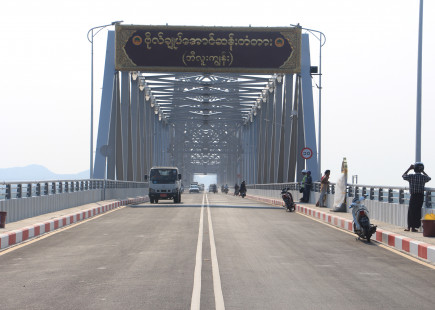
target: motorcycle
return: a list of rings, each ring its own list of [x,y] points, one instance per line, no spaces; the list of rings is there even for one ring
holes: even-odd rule
[[[285,204],[286,211],[290,212],[294,212],[295,210],[295,204],[293,200],[292,194],[290,193],[289,188],[283,188],[281,192],[281,196]]]
[[[370,223],[369,215],[369,211],[362,203],[366,198],[366,196],[363,196],[354,198],[349,208],[352,209],[353,221],[354,233],[358,236],[358,240],[361,239],[366,239],[368,244],[370,242],[371,236],[376,232],[377,226]]]
[[[246,195],[246,190],[240,190],[240,195],[243,199]]]
[[[226,194],[228,194],[229,189],[227,188],[229,187],[224,187],[223,192]]]

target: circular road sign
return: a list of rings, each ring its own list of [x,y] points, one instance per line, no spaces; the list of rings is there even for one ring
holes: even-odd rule
[[[313,152],[310,148],[306,147],[307,148],[303,148],[301,152],[301,157],[307,160],[311,158],[313,156]]]

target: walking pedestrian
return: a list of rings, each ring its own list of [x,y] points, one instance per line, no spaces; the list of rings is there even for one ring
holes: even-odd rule
[[[326,195],[329,182],[330,172],[330,170],[326,170],[323,177],[321,179],[321,183],[320,196],[316,206],[322,207],[326,207]]]
[[[402,175],[403,179],[409,182],[410,197],[408,213],[408,225],[405,231],[410,231],[417,232],[417,228],[419,228],[421,224],[421,210],[424,200],[424,191],[425,183],[429,182],[431,179],[424,171],[424,165],[420,162],[416,162],[415,164],[410,166],[406,172]],[[415,174],[408,174],[408,172],[413,169],[414,169]]]

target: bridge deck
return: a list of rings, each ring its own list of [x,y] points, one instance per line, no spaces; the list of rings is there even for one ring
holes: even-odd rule
[[[428,293],[435,288],[435,274],[428,268],[387,250],[378,243],[367,244],[355,241],[353,236],[319,223],[300,213],[287,213],[281,207],[254,200],[220,194],[185,194],[180,205],[162,201],[158,204],[142,203],[138,200],[120,209],[24,246],[0,252],[3,285],[0,294],[3,298],[2,309],[20,309],[28,307],[46,309],[187,309],[196,305],[204,309],[357,309],[379,308],[390,309],[404,308],[433,309],[432,296]],[[323,215],[324,211],[298,206],[300,212]]]
[[[397,226],[380,221],[372,220],[372,223],[378,226],[378,236],[373,236],[373,240],[377,241],[396,248],[405,252],[411,253],[415,252],[416,257],[421,250],[418,244],[435,247],[435,237],[423,237],[422,228],[417,232],[408,232],[404,231],[404,227]],[[90,217],[87,211],[92,210],[117,203],[120,200],[107,200],[62,210],[15,222],[7,223],[5,228],[0,228],[0,235],[4,241],[5,235],[17,233],[20,235],[29,228],[39,224],[52,222],[57,220],[60,223],[59,228],[66,225],[62,225],[61,220],[64,218],[68,218],[79,213],[87,213],[86,218]],[[299,212],[321,221],[337,226],[346,230],[350,230],[348,223],[353,220],[351,213],[341,213],[333,212],[328,208],[319,208],[312,204],[299,203],[297,212]],[[270,205],[279,206],[283,204],[280,200],[276,200],[266,197],[252,196],[248,195],[247,199],[243,200],[242,206],[240,204],[241,200],[238,200],[239,205],[236,207],[262,206],[252,201],[259,200]],[[435,264],[435,256],[431,251],[428,255],[421,257]],[[21,242],[22,236],[15,239],[16,244]],[[141,200],[148,201],[148,197],[142,197]],[[4,249],[4,242],[0,244],[2,249]],[[407,243],[403,245],[398,243],[403,243],[403,239]],[[416,248],[412,251],[413,244]],[[218,197],[212,194],[210,195]],[[52,230],[54,225],[52,224]]]

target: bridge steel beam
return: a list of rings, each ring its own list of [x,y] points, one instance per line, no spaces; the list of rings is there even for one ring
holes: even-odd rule
[[[113,100],[115,67],[115,48],[114,50],[115,42],[115,34],[113,30],[108,32],[106,51],[105,66],[104,70],[103,87],[101,102],[96,149],[95,155],[94,172],[90,174],[97,179],[103,179],[106,175],[106,158],[107,154],[102,154],[102,147],[109,144],[109,137],[111,113],[111,108]]]
[[[278,183],[279,171],[283,169],[282,161],[280,161],[281,147],[281,139],[282,129],[283,101],[283,87],[282,80],[280,81],[276,80],[276,85],[274,93],[274,125],[274,161],[272,166],[274,170],[273,173],[273,178],[272,183]]]
[[[304,125],[303,131],[305,135],[305,146],[311,148],[313,155],[311,159],[306,160],[306,168],[311,171],[312,180],[320,180],[317,150],[317,145],[315,129],[314,109],[313,102],[312,79],[311,80],[310,69],[311,64],[310,61],[309,36],[308,34],[303,34],[302,37],[301,69],[303,113]]]
[[[291,134],[293,118],[293,75],[287,74],[284,77],[284,88],[283,86],[284,94],[284,104],[283,121],[284,131],[282,143],[283,155],[283,183],[290,182],[290,178],[289,174],[290,164],[291,138]]]
[[[140,176],[138,169],[140,169],[140,161],[138,164],[138,161],[140,154],[138,154],[138,150],[140,150],[140,143],[138,142],[139,132],[139,95],[138,78],[134,79],[131,74],[131,114],[130,112],[131,120],[131,134],[130,139],[132,147],[131,148],[131,158],[132,160],[130,165],[132,169],[131,174],[132,181],[140,181],[137,176]]]
[[[273,154],[273,94],[269,92],[267,96],[267,110],[266,129],[267,127],[266,136],[266,161],[264,169],[265,169],[265,179],[266,183],[272,183],[271,174],[271,169]]]
[[[122,177],[118,176],[118,180],[128,180],[132,173],[131,168],[129,164],[131,159],[131,149],[132,147],[130,138],[131,136],[130,97],[130,72],[126,71],[121,71],[121,111],[120,117],[121,123],[120,130],[122,138],[122,161],[123,173]]]
[[[145,141],[145,95],[144,91],[138,91],[138,122],[137,145],[137,164],[136,181],[144,181],[144,174],[148,174],[146,168]]]

